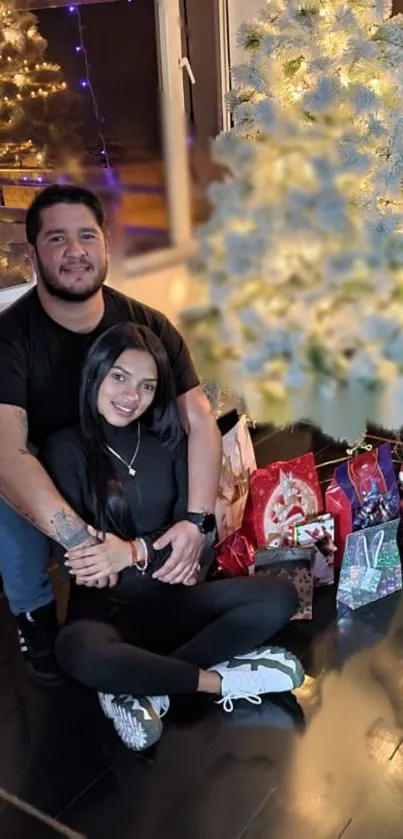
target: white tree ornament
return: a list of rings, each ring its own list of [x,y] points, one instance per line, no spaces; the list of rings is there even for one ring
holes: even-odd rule
[[[191,344],[207,377],[215,376],[243,393],[252,416],[281,424],[308,417],[336,436],[353,439],[369,420],[394,429],[403,425],[403,206],[401,194],[403,162],[403,15],[391,16],[391,0],[268,0],[260,18],[240,27],[238,38],[245,51],[245,64],[232,70],[233,87],[229,99],[235,127],[215,140],[216,156],[229,170],[224,182],[211,186],[212,216],[199,232],[196,266],[206,293],[206,307],[184,313]]]

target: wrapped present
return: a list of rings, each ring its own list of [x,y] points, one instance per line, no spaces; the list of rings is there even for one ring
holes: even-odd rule
[[[215,512],[218,531],[218,542],[222,542],[241,528],[247,499],[249,491],[250,475],[256,468],[256,460],[253,446],[248,427],[247,419],[244,415],[237,419],[236,424],[223,435],[223,460],[219,491]]]
[[[333,556],[333,560],[334,568],[340,568],[344,553],[346,538],[352,531],[352,515],[350,503],[347,497],[337,482],[333,479],[325,494],[325,510],[334,518],[334,540],[336,549]]]
[[[399,591],[402,587],[402,574],[400,557],[397,542],[397,532],[400,519],[396,519],[361,531],[355,531],[347,536],[344,555],[341,568],[337,597],[337,601],[353,609],[357,609]]]
[[[309,453],[288,462],[278,462],[270,464],[265,469],[258,469],[252,474],[250,484],[250,503],[252,511],[255,536],[257,545],[275,548],[292,546],[293,528],[296,523],[318,515],[323,511],[323,501],[313,454]]]
[[[313,570],[314,584],[318,586],[334,584],[334,554],[336,550],[335,545],[335,524],[333,516],[329,512],[310,520],[295,524],[293,540],[296,547],[309,547],[315,550],[314,557]]]
[[[399,493],[393,464],[390,444],[386,443],[377,448],[363,453],[352,458],[335,469],[334,479],[344,493],[348,500],[351,508],[353,531],[362,529],[395,519],[399,514],[400,504]]]
[[[292,582],[299,594],[299,606],[293,620],[312,619],[313,589],[313,566],[315,550],[311,548],[297,548],[264,548],[256,550],[254,566],[250,573],[284,577]]]
[[[238,532],[229,536],[217,549],[217,563],[219,568],[227,574],[231,576],[241,576],[248,575],[250,566],[254,564],[254,548],[243,534]]]

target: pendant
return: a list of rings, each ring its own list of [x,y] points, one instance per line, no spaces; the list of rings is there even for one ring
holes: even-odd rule
[[[130,467],[129,467],[128,471],[130,476],[133,477],[136,475],[136,470],[134,468]]]

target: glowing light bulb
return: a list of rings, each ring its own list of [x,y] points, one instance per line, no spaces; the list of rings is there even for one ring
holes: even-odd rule
[[[298,86],[295,91],[292,92],[292,98],[297,101],[298,100],[300,99],[304,91],[304,89],[302,86]]]
[[[78,53],[82,51],[82,47],[78,45],[75,48],[75,52]]]
[[[87,88],[88,86],[88,81],[84,79],[82,81],[81,79],[80,86],[83,88]]]

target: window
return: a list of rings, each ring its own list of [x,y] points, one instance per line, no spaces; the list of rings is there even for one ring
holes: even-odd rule
[[[9,135],[0,138],[0,289],[31,278],[30,269],[25,257],[24,224],[25,210],[37,189],[57,178],[63,178],[84,184],[98,193],[107,208],[111,224],[115,265],[124,274],[139,272],[149,264],[158,268],[188,248],[192,236],[186,118],[184,106],[183,71],[180,64],[182,46],[179,0],[147,0],[87,1],[71,4],[56,1],[19,0],[10,32],[10,54],[24,28],[24,16],[28,10],[34,14],[38,31],[47,42],[46,50],[38,50],[38,63],[59,65],[60,72],[54,74],[55,84],[60,86],[54,96],[44,83],[29,105],[29,132],[10,123]],[[31,61],[27,51],[22,49],[15,76],[17,80],[10,90],[10,98],[24,92],[24,61]],[[9,56],[0,52],[0,75]],[[37,156],[46,150],[49,166]],[[39,75],[52,76],[51,71],[39,67]],[[18,141],[20,148],[16,156],[10,145]],[[1,154],[6,142],[12,154]],[[32,139],[35,147],[23,146]]]

